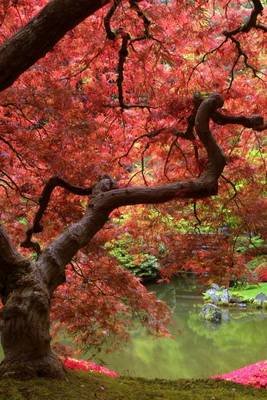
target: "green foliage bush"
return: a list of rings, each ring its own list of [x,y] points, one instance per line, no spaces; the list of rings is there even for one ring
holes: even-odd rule
[[[140,278],[150,278],[152,279],[158,276],[160,266],[157,258],[153,255],[148,253],[142,252],[138,254],[131,253],[131,249],[133,246],[133,238],[129,235],[124,235],[122,238],[108,242],[105,246],[108,250],[109,254],[116,258],[120,265],[129,270],[136,276]]]
[[[253,235],[255,236],[239,236],[235,250],[238,252],[243,253],[250,249],[252,249],[260,247],[264,245],[264,239],[262,239],[262,237],[258,235]]]

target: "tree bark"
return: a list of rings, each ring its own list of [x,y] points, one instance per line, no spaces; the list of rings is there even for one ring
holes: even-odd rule
[[[29,265],[25,268],[18,268],[12,274],[8,276],[5,287],[5,293],[2,293],[2,299],[4,303],[4,308],[2,313],[1,330],[1,343],[4,351],[5,357],[0,366],[0,376],[5,376],[21,378],[30,378],[39,376],[48,377],[60,377],[64,376],[64,369],[62,364],[56,355],[52,352],[50,344],[51,339],[49,331],[50,325],[50,295],[43,278],[35,263]]]
[[[50,345],[50,333],[49,335],[50,321],[49,317],[50,311],[50,294],[41,271],[37,267],[36,263],[32,263],[18,253],[9,238],[3,227],[0,225],[0,294],[1,300],[4,306],[1,315],[1,342],[4,352],[5,357],[0,366],[0,376],[6,376],[22,378],[27,378],[39,376],[56,377],[62,377],[64,374],[64,369],[59,359],[52,351]]]
[[[85,19],[107,4],[111,0],[51,0],[31,21],[3,44],[0,48],[0,92],[8,87],[25,71],[48,52],[53,49],[55,45],[68,31],[72,29]]]

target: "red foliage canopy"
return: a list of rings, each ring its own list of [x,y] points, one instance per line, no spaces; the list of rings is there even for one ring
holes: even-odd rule
[[[263,130],[267,127],[262,118],[266,109],[264,48],[266,44],[264,40],[266,11],[259,0],[248,1],[242,0],[123,1],[55,0],[4,0],[0,7],[1,30],[0,67],[0,87],[5,90],[0,93],[0,159],[1,219],[17,243],[24,242],[25,254],[39,248],[31,238],[35,232],[42,249],[68,225],[82,217],[87,206],[87,199],[80,196],[92,194],[95,183],[105,175],[112,176],[118,189],[142,185],[147,188],[168,183],[173,193],[150,200],[143,196],[117,204],[158,203],[177,197],[192,199],[153,207],[130,209],[127,224],[116,223],[124,209],[115,210],[102,231],[79,253],[67,273],[67,283],[56,292],[55,316],[73,330],[81,332],[84,341],[98,343],[111,333],[124,334],[124,325],[131,320],[120,318],[137,311],[152,329],[160,329],[167,319],[165,307],[143,288],[140,282],[110,260],[102,244],[127,230],[137,239],[142,233],[151,252],[160,241],[170,247],[168,265],[187,263],[187,267],[209,272],[215,267],[218,276],[222,259],[218,254],[213,266],[201,262],[202,253],[192,260],[191,237],[181,239],[174,233],[166,233],[164,215],[172,215],[178,223],[185,218],[197,225],[202,219],[217,228],[224,223],[229,212],[236,217],[238,230],[255,230],[264,235],[263,222],[266,211],[263,194],[265,166]],[[197,199],[218,193],[216,189],[197,195],[184,193],[181,186],[174,196],[172,183],[180,180],[191,183],[208,168],[202,137],[196,135],[194,127],[198,106],[212,92],[223,93],[224,103],[221,112],[213,110],[211,129],[227,160],[225,171],[219,182],[219,196],[215,199]],[[25,227],[29,229],[25,244]],[[41,199],[39,208],[38,201],[47,182]],[[211,149],[208,157],[215,157]]]

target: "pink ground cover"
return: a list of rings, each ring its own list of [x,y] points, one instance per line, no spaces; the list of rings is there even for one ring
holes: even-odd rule
[[[218,379],[230,381],[237,383],[246,385],[250,385],[259,388],[267,388],[267,361],[261,361],[256,363],[231,372],[226,374],[214,376],[210,377],[213,379]]]
[[[80,370],[94,372],[100,373],[110,377],[114,377],[115,378],[119,376],[119,374],[118,373],[103,366],[101,366],[95,363],[90,361],[80,360],[68,357],[65,357],[63,361],[64,365],[66,368]]]
[[[259,388],[267,388],[267,361],[260,361],[260,362],[250,365],[244,367],[226,374],[212,376],[211,379],[217,379],[230,381],[241,384],[246,385],[250,385]],[[103,374],[114,378],[119,377],[118,373],[103,366],[101,366],[91,361],[80,360],[68,357],[65,357],[63,361],[65,367],[71,369],[95,372]]]

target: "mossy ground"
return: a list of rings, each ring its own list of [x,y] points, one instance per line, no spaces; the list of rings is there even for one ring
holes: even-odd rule
[[[120,378],[114,379],[96,374],[69,372],[65,381],[51,380],[41,378],[29,381],[21,381],[9,379],[0,380],[0,400],[110,400],[218,400],[250,400],[254,399],[258,400],[267,399],[267,389],[256,389],[235,384],[228,382],[208,380],[179,380],[175,381],[157,380],[149,380],[134,378]]]

